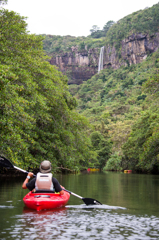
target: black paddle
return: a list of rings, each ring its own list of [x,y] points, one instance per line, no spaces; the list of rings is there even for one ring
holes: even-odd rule
[[[84,198],[76,194],[65,189],[62,189],[65,191],[83,200],[86,205],[102,205],[100,202],[94,199],[90,198]]]
[[[2,156],[0,156],[0,166],[7,168],[7,169],[14,168],[25,173],[29,173],[27,171],[13,165],[9,160]],[[34,177],[37,175],[33,175]]]
[[[8,168],[14,168],[25,173],[29,173],[27,171],[13,165],[9,160],[2,156],[0,156],[0,166],[10,169]],[[69,191],[70,190],[62,189],[65,191],[83,200],[86,205],[103,205],[100,202],[94,199],[90,198],[84,198],[74,193]],[[34,176],[36,176],[35,174]]]

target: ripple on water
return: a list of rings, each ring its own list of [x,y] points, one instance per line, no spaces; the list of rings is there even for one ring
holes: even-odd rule
[[[14,208],[14,206],[10,205],[11,206],[1,205],[0,204],[0,208],[4,208],[2,209],[9,208]]]
[[[136,239],[159,239],[159,218],[152,216],[151,217],[145,216],[139,216],[128,214],[123,211],[118,212],[110,211],[110,209],[103,209],[98,207],[94,209],[79,207],[70,206],[63,209],[59,209],[55,211],[49,211],[37,212],[31,211],[25,212],[21,215],[16,215],[15,219],[15,223],[8,230],[6,229],[3,231],[6,233],[7,239],[11,238],[14,239],[83,239],[81,240],[89,239],[93,240],[112,239],[129,239],[127,240]]]
[[[82,205],[67,205],[66,208],[70,208],[85,209],[100,209],[115,210],[120,209],[125,210],[126,208],[118,206],[112,206],[103,204],[101,205],[90,205],[88,206],[84,204],[80,204]]]

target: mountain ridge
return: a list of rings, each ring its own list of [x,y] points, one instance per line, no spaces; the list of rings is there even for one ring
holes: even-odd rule
[[[104,56],[104,68],[108,68],[111,67],[115,69],[119,68],[123,65],[125,66],[142,62],[148,56],[153,52],[157,51],[159,44],[159,28],[158,24],[159,20],[159,4],[157,4],[152,7],[144,9],[133,13],[123,18],[116,23],[110,26],[109,30],[107,32],[105,37],[92,38],[91,35],[87,37],[77,37],[79,38],[68,36],[63,37],[53,36],[45,36],[46,38],[44,41],[44,49],[51,58],[50,63],[57,66],[60,71],[67,75],[69,80],[68,83],[71,84],[80,84],[84,81],[86,81],[98,72],[98,66],[100,49],[103,45],[105,47]],[[100,31],[97,31],[99,36]]]

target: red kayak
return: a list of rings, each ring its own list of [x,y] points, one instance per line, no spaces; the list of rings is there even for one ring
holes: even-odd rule
[[[47,209],[59,208],[65,206],[67,203],[70,197],[70,195],[68,192],[64,192],[63,196],[58,193],[37,193],[29,192],[23,199],[23,200],[25,204],[28,208],[34,209],[38,211],[42,210]]]

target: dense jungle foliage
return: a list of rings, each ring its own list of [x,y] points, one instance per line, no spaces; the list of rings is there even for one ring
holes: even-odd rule
[[[43,41],[44,45],[44,49],[47,54],[50,55],[54,54],[54,53],[58,54],[64,52],[69,52],[71,51],[71,47],[75,46],[78,47],[78,51],[81,51],[88,50],[91,48],[98,48],[103,46],[104,42],[104,38],[94,39],[90,37],[81,37],[65,36],[47,35],[42,35],[46,38]]]
[[[150,51],[147,60],[140,64],[123,67],[117,70],[105,69],[80,86],[70,85],[70,91],[78,100],[78,109],[79,113],[87,117],[94,126],[96,133],[92,135],[92,142],[96,141],[94,145],[98,153],[101,168],[106,161],[104,170],[116,170],[131,169],[144,172],[159,172],[159,103],[159,52],[152,54]],[[104,45],[115,46],[119,59],[121,56],[121,40],[134,34],[148,34],[152,37],[158,31],[159,25],[159,3],[152,7],[130,14],[111,26],[107,32]],[[102,143],[103,141],[107,142],[108,149],[104,149]],[[103,165],[101,163],[103,159]]]
[[[103,168],[107,170],[120,170],[129,169],[146,172],[159,173],[159,51],[149,55],[141,64],[122,67],[118,70],[108,69],[103,70],[81,85],[67,85],[68,79],[53,66],[48,63],[49,55],[57,53],[70,51],[72,46],[77,47],[80,52],[92,48],[99,48],[108,44],[115,45],[120,57],[121,45],[121,40],[135,33],[154,35],[158,31],[159,23],[159,3],[150,8],[136,12],[122,19],[116,23],[109,21],[101,32],[95,26],[88,37],[56,36],[45,35],[41,36],[27,34],[25,18],[14,12],[1,9],[0,14],[0,93],[0,137],[1,155],[5,156],[18,166],[27,170],[37,168],[43,159],[48,159],[52,162],[53,170],[63,169],[78,170],[93,166]],[[8,1],[0,0],[0,4]]]
[[[14,165],[27,169],[37,168],[42,160],[48,159],[52,162],[53,170],[62,169],[78,170],[94,163],[97,155],[93,149],[89,138],[87,132],[90,127],[87,120],[76,112],[75,108],[77,104],[75,99],[69,92],[67,83],[68,79],[53,66],[49,64],[43,50],[43,37],[27,34],[25,18],[14,12],[1,8],[0,11],[0,93],[0,147],[1,145],[0,155],[3,155],[12,161]]]
[[[116,170],[131,169],[139,171],[152,172],[157,172],[159,169],[159,50],[151,55],[144,61],[140,64],[123,67],[117,70],[109,69],[105,69],[91,78],[91,79],[79,86],[75,85],[70,85],[70,91],[78,100],[78,109],[79,113],[87,117],[94,126],[96,133],[92,137],[93,143],[96,139],[94,146],[98,147],[98,152],[103,151],[103,149],[101,145],[103,141],[108,142],[106,145],[108,146],[112,143],[112,147],[105,150],[104,158],[108,160],[104,168],[106,170]],[[112,154],[107,157],[106,153],[110,154],[110,149]]]

